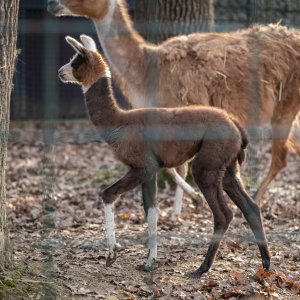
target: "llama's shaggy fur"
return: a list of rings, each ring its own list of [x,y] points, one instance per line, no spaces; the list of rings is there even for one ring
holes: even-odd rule
[[[157,256],[156,232],[157,216],[155,206],[155,183],[157,171],[162,168],[172,168],[180,166],[188,160],[193,159],[192,170],[195,181],[204,195],[212,211],[214,218],[214,236],[211,242],[204,262],[193,275],[197,277],[208,271],[212,264],[222,238],[226,231],[233,216],[231,209],[227,204],[223,195],[223,189],[243,212],[256,238],[261,254],[264,268],[268,269],[270,265],[270,258],[264,233],[259,208],[247,194],[237,174],[239,165],[244,159],[244,151],[248,142],[244,131],[235,119],[223,110],[211,107],[198,106],[179,108],[148,108],[125,111],[118,107],[114,98],[111,86],[111,79],[105,76],[107,68],[100,54],[96,52],[90,38],[86,36],[81,36],[82,41],[86,47],[71,38],[66,39],[78,53],[72,61],[60,69],[59,76],[65,82],[71,81],[81,84],[85,93],[85,102],[91,119],[111,148],[118,159],[131,167],[125,176],[103,192],[110,254],[108,258],[108,265],[112,264],[116,258],[116,243],[112,225],[113,221],[112,204],[121,194],[147,182],[152,186],[152,191],[147,190],[147,194],[152,193],[148,205],[145,209],[149,227],[149,254],[145,269],[151,269]]]
[[[295,131],[299,131],[299,122],[295,122],[300,106],[299,90],[300,86],[300,32],[279,25],[257,26],[253,28],[231,33],[200,33],[176,37],[170,39],[157,46],[148,43],[134,30],[123,0],[93,0],[94,5],[92,14],[83,9],[84,3],[88,4],[92,0],[60,0],[61,4],[56,1],[50,1],[50,10],[58,15],[64,12],[65,7],[79,15],[84,15],[93,18],[101,43],[111,67],[118,79],[123,91],[134,107],[171,107],[189,104],[202,104],[220,107],[225,109],[237,117],[244,126],[251,128],[267,122],[271,123],[273,131],[271,167],[259,190],[257,197],[262,195],[270,182],[286,164],[286,158],[291,145],[300,153],[300,146],[294,141],[291,128],[294,121]]]

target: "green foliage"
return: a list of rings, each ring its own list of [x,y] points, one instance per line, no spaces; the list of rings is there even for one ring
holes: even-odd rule
[[[5,296],[13,294],[16,292],[14,291],[17,287],[17,285],[16,281],[2,274],[0,276],[0,298],[2,299],[6,299],[7,297]]]
[[[244,183],[246,187],[250,188],[251,186],[251,189],[257,190],[257,189],[259,186],[259,181],[257,177],[249,176],[243,176],[243,178],[242,178]]]
[[[97,173],[95,178],[92,178],[92,186],[101,188],[106,187],[121,177],[125,174],[128,168],[124,165],[119,163],[116,167],[112,167],[104,166],[99,169]]]
[[[95,177],[96,178],[85,178],[85,180],[92,180],[92,186],[100,188],[103,188],[108,186],[120,178],[127,172],[128,168],[123,164],[118,164],[117,166],[113,167],[104,166],[99,169]],[[160,189],[164,189],[168,186],[172,188],[173,189],[175,189],[176,185],[170,175],[163,171],[159,171],[157,175],[157,180],[158,188]],[[189,171],[187,178],[186,177],[186,181],[190,184],[193,184],[193,180],[192,176]]]
[[[43,263],[39,262],[35,262],[30,264],[25,263],[21,263],[17,264],[11,270],[6,270],[5,274],[0,274],[0,299],[29,299],[34,298],[41,293],[44,289],[44,285],[49,283],[44,280],[35,280],[40,278],[40,274],[42,274],[43,268]]]
[[[15,283],[13,280],[8,280],[3,283],[6,285],[6,286],[14,288],[17,287],[16,281]]]

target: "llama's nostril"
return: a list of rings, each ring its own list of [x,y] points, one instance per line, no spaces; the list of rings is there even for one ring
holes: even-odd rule
[[[62,80],[64,80],[64,75],[61,69],[60,71],[59,69],[58,73],[58,77]]]
[[[58,73],[58,77],[61,78],[63,77],[63,73],[62,70],[59,70]]]

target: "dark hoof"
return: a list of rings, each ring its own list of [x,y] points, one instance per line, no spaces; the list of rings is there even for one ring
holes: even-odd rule
[[[154,263],[150,266],[149,266],[145,264],[140,265],[136,266],[136,270],[137,270],[145,272],[150,272],[157,269],[160,266],[156,263]]]
[[[270,271],[270,261],[266,260],[265,259],[262,263],[263,267],[266,271]]]
[[[209,271],[210,267],[205,263],[202,265],[194,272],[187,273],[186,276],[190,277],[191,278],[198,278],[202,277],[203,274]]]
[[[204,274],[202,272],[196,271],[194,272],[189,272],[185,274],[188,278],[198,279],[202,277],[201,276]]]
[[[200,208],[203,207],[204,203],[204,199],[202,195],[199,193],[195,193],[192,198],[192,201],[194,205],[196,208]]]
[[[181,219],[180,215],[172,215],[170,219],[166,221],[164,225],[168,227],[168,230],[171,230],[177,228],[180,223],[182,223],[183,220]]]
[[[112,257],[111,254],[109,254],[106,260],[106,267],[111,267],[116,260],[117,258],[117,253],[115,250]]]

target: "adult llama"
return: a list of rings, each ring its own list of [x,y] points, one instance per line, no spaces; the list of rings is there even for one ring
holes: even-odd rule
[[[255,26],[249,29],[228,33],[198,33],[170,38],[158,45],[149,43],[134,29],[124,0],[50,0],[48,10],[56,16],[69,15],[85,16],[92,19],[107,60],[122,90],[134,108],[149,107],[176,107],[186,105],[202,104],[224,108],[239,119],[241,125],[251,130],[259,125],[270,123],[272,127],[272,161],[268,172],[255,195],[256,199],[260,199],[273,179],[286,165],[288,152],[293,150],[300,154],[300,144],[295,138],[300,131],[300,121],[297,117],[300,107],[300,32],[277,24],[265,26]]]

